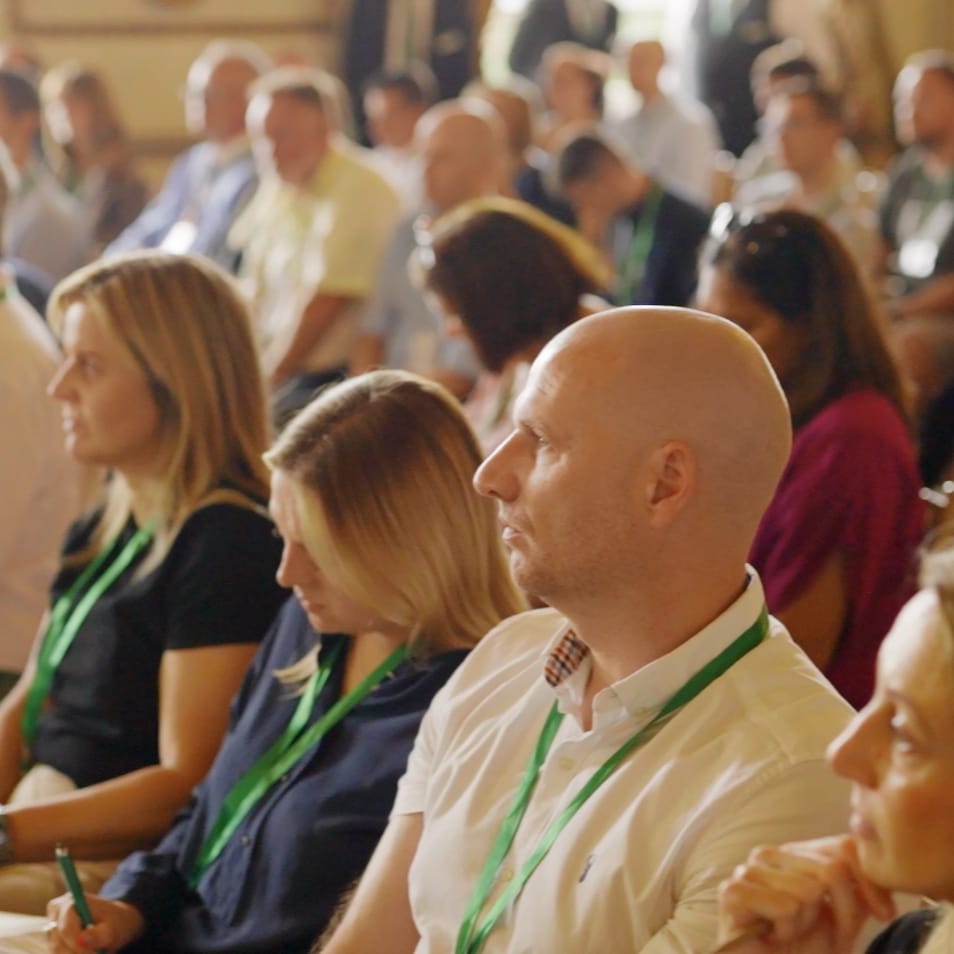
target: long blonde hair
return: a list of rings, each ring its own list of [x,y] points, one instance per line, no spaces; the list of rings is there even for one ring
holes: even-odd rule
[[[155,513],[150,515],[156,532],[150,563],[161,558],[182,522],[198,507],[224,497],[265,500],[268,492],[268,472],[260,456],[269,441],[264,387],[246,308],[228,276],[214,264],[201,259],[150,251],[129,253],[92,264],[63,280],[54,290],[48,309],[51,325],[58,330],[68,307],[79,302],[131,353],[146,377],[161,416],[155,470],[166,482]],[[97,550],[119,532],[131,514],[130,492],[121,475],[115,474],[106,487],[102,515],[81,558]]]
[[[482,458],[479,446],[456,401],[440,386],[407,372],[377,371],[351,379],[324,392],[293,419],[265,459],[272,468],[283,471],[296,481],[303,544],[330,584],[373,613],[408,630],[413,648],[422,653],[473,646],[494,624],[526,608],[511,579],[499,537],[494,505],[472,490],[471,479]],[[309,674],[298,670],[296,679]]]

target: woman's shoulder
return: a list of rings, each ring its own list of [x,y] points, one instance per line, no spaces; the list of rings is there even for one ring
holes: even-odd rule
[[[847,392],[831,400],[797,430],[795,438],[797,444],[837,443],[846,448],[858,444],[875,444],[881,447],[893,444],[911,449],[912,444],[907,425],[901,412],[891,400],[873,388],[863,388]]]

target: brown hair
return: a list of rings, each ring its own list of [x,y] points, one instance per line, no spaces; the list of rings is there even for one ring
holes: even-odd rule
[[[432,230],[432,264],[426,272],[425,283],[444,298],[463,324],[483,364],[491,371],[500,371],[510,357],[531,346],[539,346],[580,316],[580,296],[602,290],[608,278],[597,253],[581,236],[522,202],[495,196],[465,203],[437,222]]]
[[[802,360],[782,384],[790,405],[794,427],[798,427],[833,400],[853,389],[869,387],[881,393],[906,415],[906,405],[900,375],[887,346],[881,320],[855,262],[837,235],[818,218],[792,210],[780,210],[740,221],[731,219],[721,240],[712,238],[703,253],[703,264],[714,267],[766,307],[772,309],[785,324],[805,329],[806,337]]]

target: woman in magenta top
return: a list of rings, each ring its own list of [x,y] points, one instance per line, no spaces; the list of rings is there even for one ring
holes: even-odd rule
[[[819,219],[783,209],[742,223],[732,219],[704,255],[700,307],[731,319],[755,338],[772,364],[789,401],[795,433],[790,461],[754,542],[750,560],[762,576],[770,608],[849,702],[860,708],[871,695],[878,646],[914,585],[913,557],[924,528],[914,452],[907,425],[899,375],[885,345],[879,321],[855,265],[838,238]]]

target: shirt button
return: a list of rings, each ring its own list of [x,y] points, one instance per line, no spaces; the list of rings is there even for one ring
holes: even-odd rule
[[[508,882],[512,880],[514,872],[511,868],[506,868],[501,871],[500,876],[501,881]]]
[[[289,777],[288,773],[286,773],[281,776],[280,781],[281,783],[285,783],[287,782]]]
[[[240,843],[244,846],[249,846],[251,838],[247,835],[242,835],[240,839]]]
[[[574,769],[574,762],[570,757],[562,756],[557,758],[557,767],[562,771],[570,771]]]

